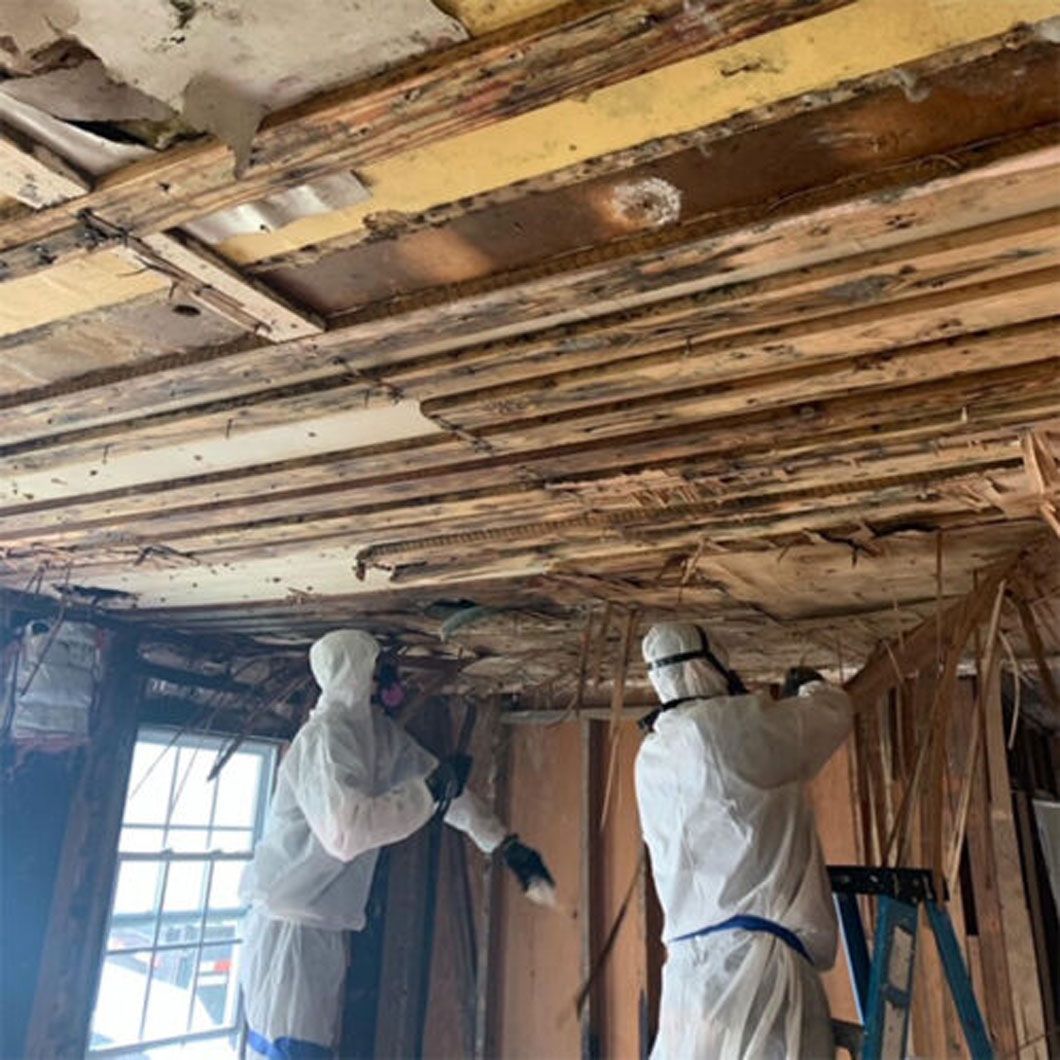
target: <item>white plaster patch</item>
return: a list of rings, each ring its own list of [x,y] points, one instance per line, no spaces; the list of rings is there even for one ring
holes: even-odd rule
[[[679,220],[683,195],[678,187],[661,178],[652,177],[615,185],[610,196],[610,206],[617,217],[633,228],[660,228]]]
[[[200,118],[217,113],[203,124],[243,151],[260,114],[270,112],[331,87],[355,81],[411,56],[468,38],[465,28],[426,0],[316,0],[301,6],[281,0],[0,0],[0,25],[24,54],[60,38],[74,38],[96,54],[114,77],[183,112],[188,86],[198,78],[210,87],[208,92],[192,92],[193,108]]]

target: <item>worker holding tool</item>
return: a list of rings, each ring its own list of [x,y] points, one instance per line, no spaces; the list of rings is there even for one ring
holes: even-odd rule
[[[324,635],[310,650],[310,666],[322,693],[310,717],[295,737],[282,762],[264,830],[241,884],[241,896],[251,907],[246,923],[241,976],[251,1050],[270,1059],[332,1056],[340,1035],[349,932],[365,927],[365,909],[380,848],[410,836],[437,816],[468,834],[483,852],[501,857],[529,894],[549,889],[553,881],[539,854],[519,841],[465,787],[472,759],[462,752],[439,761],[419,745],[377,705],[395,699],[385,688],[372,697],[379,648],[373,637],[359,630],[337,630]]]
[[[844,690],[828,685],[815,670],[790,670],[782,699],[748,693],[721,650],[701,627],[683,622],[655,625],[643,640],[643,655],[662,707],[647,719],[649,730],[636,759],[636,786],[640,818],[665,919],[664,940],[667,946],[658,1034],[652,1060],[831,1058],[835,1055],[828,1008],[819,973],[834,963],[838,931],[831,890],[804,787],[851,731],[852,706]]]

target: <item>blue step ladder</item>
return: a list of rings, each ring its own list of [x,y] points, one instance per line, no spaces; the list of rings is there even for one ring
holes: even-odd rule
[[[932,873],[923,869],[882,869],[857,866],[831,866],[828,870],[843,932],[843,939],[862,1028],[859,1056],[864,1060],[905,1060],[920,908],[924,908],[937,945],[949,987],[973,1060],[992,1060],[996,1057],[948,913],[939,902]],[[871,960],[858,901],[860,895],[876,896],[878,905],[875,939]]]

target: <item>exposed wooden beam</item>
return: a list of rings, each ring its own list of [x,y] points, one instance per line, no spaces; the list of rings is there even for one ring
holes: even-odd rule
[[[130,234],[142,235],[174,227],[203,214],[259,199],[297,173],[303,182],[342,168],[360,167],[540,108],[574,93],[584,94],[698,54],[714,50],[848,4],[851,0],[769,0],[766,5],[745,0],[719,0],[705,19],[678,0],[640,0],[631,4],[607,0],[569,3],[527,21],[408,62],[358,84],[323,95],[268,117],[256,136],[245,175],[234,180],[230,150],[214,141],[179,148],[106,177],[79,207]],[[20,219],[0,227],[0,240],[9,276],[38,270],[41,262],[22,252],[31,245],[46,243],[53,262],[86,252],[85,230],[93,231],[91,216],[79,227],[71,209],[59,209],[44,217]],[[490,91],[482,92],[483,71],[488,72]],[[95,230],[105,243],[113,237]]]
[[[225,260],[186,234],[175,231],[171,233],[151,233],[141,239],[129,238],[123,241],[119,250],[135,265],[152,269],[167,277],[180,288],[180,293],[216,312],[249,331],[261,334],[272,343],[318,335],[324,330],[324,323],[309,311],[298,307],[260,281],[243,275]]]
[[[597,721],[608,721],[612,719],[611,707],[599,706],[597,707],[586,707],[577,712],[558,709],[525,709],[519,708],[502,711],[499,716],[502,723],[506,725],[554,725],[568,722],[575,723],[592,720]],[[658,708],[658,702],[647,699],[641,704],[626,704],[622,709],[620,717],[624,721],[638,721],[652,710]]]
[[[895,248],[916,246],[922,230],[939,236],[940,218],[962,218],[962,229],[984,220],[1026,211],[1031,204],[1055,203],[1060,182],[1056,150],[1048,150],[1018,161],[953,176],[911,191],[899,204],[877,202],[871,197],[814,210],[796,222],[782,220],[689,244],[679,256],[650,250],[598,266],[518,286],[526,277],[508,277],[512,285],[485,296],[448,289],[444,293],[452,301],[444,308],[433,298],[402,316],[390,316],[390,309],[364,314],[360,320],[313,340],[247,349],[245,340],[230,347],[210,348],[104,370],[0,398],[0,407],[20,406],[19,415],[5,423],[5,434],[13,438],[51,433],[56,422],[69,427],[144,412],[160,404],[171,406],[174,391],[188,393],[188,370],[196,368],[194,394],[223,395],[274,388],[283,378],[309,380],[319,387],[364,372],[367,381],[383,371],[401,386],[403,373],[429,369],[444,377],[447,359],[442,353],[418,367],[414,360],[461,341],[466,344],[498,327],[527,331],[540,319],[553,324],[557,314],[583,314],[586,303],[602,316],[622,305],[622,299],[661,298],[670,271],[676,269],[684,283],[699,275],[704,287],[736,284],[733,297],[746,299],[777,284],[757,277],[740,289],[741,276],[788,274],[792,283],[800,266],[821,261],[820,237],[811,233],[829,230],[856,235],[858,244],[885,253],[884,261],[865,260],[863,268],[883,267]],[[532,363],[533,347],[513,338],[467,356],[473,361],[492,356],[500,363]],[[730,297],[723,292],[703,305],[721,311]],[[556,342],[575,342],[579,332],[554,334]],[[382,367],[397,360],[412,362],[405,368]],[[896,211],[902,214],[902,227],[890,223]],[[348,363],[336,369],[336,358]],[[827,288],[827,267],[821,285]]]

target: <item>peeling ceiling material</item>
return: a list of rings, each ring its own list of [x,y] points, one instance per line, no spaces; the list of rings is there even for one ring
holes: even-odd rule
[[[615,645],[621,610],[708,617],[749,674],[775,673],[794,657],[835,670],[967,589],[975,571],[1051,534],[1060,499],[1060,316],[1060,157],[1055,44],[1011,27],[1042,13],[1036,0],[966,9],[932,2],[928,24],[905,32],[879,2],[819,4],[805,26],[806,4],[723,2],[727,48],[688,23],[685,6],[658,0],[659,22],[637,23],[630,4],[551,9],[540,19],[266,121],[242,181],[221,172],[223,149],[200,142],[171,149],[61,205],[23,214],[1,314],[8,329],[0,350],[0,583],[10,587],[78,585],[106,610],[210,634],[227,630],[293,643],[355,617],[416,650],[474,651],[469,677],[544,689],[577,666],[591,610],[603,650]],[[373,227],[245,269],[223,255],[244,227],[280,237],[316,218],[375,215]],[[432,209],[393,215],[394,190],[371,179],[375,162],[431,164],[403,176]],[[476,606],[480,619],[439,647],[448,618]],[[821,94],[813,86],[847,71],[853,78]],[[446,199],[451,176],[474,194]],[[711,67],[718,97],[696,76]]]
[[[0,120],[10,128],[17,130],[50,150],[85,174],[97,177],[147,157],[153,153],[150,147],[133,141],[115,140],[56,118],[45,111],[16,99],[6,92],[6,82],[0,82]]]
[[[31,54],[60,40],[73,39],[99,57],[111,76],[185,115],[189,122],[246,151],[262,116],[334,85],[366,76],[424,51],[467,38],[463,27],[425,0],[316,0],[297,17],[298,49],[291,50],[292,6],[280,0],[137,0],[46,0],[28,5],[21,0],[3,0],[0,21],[20,52]]]

